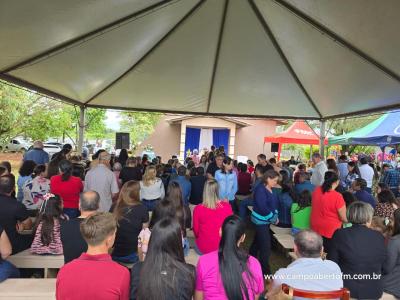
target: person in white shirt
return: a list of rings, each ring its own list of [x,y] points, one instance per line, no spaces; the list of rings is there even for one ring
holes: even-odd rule
[[[157,173],[155,166],[148,166],[145,171],[142,182],[140,180],[140,196],[142,203],[146,206],[149,211],[153,211],[159,201],[163,199],[165,195],[165,190],[164,185],[161,179],[156,177]]]
[[[328,171],[327,167],[320,154],[315,152],[312,156],[312,160],[314,164],[313,172],[311,178],[311,183],[315,186],[320,186],[323,184],[324,180],[324,176],[326,172],[327,171]]]
[[[281,268],[275,273],[271,288],[267,295],[268,299],[279,293],[283,283],[288,285],[293,288],[311,291],[331,291],[343,288],[342,274],[339,266],[335,262],[325,259],[324,261],[321,257],[323,253],[323,242],[322,237],[312,230],[303,230],[296,234],[294,242],[294,249],[297,259],[286,268]]]
[[[362,180],[363,178],[367,183],[367,188],[365,188],[365,191],[372,193],[372,187],[374,175],[375,175],[374,170],[371,166],[368,165],[368,162],[366,157],[362,157],[360,160],[360,165],[359,169]]]
[[[98,164],[94,167],[86,174],[84,184],[84,191],[88,191],[90,190],[95,191],[100,195],[100,199],[99,212],[108,212],[112,204],[112,199],[116,197],[119,191],[117,180],[114,173],[110,169],[110,161],[111,157],[109,153],[103,152],[99,154],[98,160]]]

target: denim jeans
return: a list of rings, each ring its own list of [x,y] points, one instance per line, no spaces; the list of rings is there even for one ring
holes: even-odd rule
[[[18,269],[13,265],[9,262],[4,260],[1,260],[0,265],[0,282],[1,282],[9,278],[18,278],[20,277],[20,273]]]
[[[72,219],[76,218],[80,216],[80,212],[78,208],[63,208],[63,213],[67,215],[70,219]]]
[[[185,257],[189,255],[190,248],[190,244],[188,239],[186,238],[184,238],[183,241],[183,247],[184,255]]]
[[[160,199],[150,200],[146,200],[144,198],[142,202],[143,204],[148,210],[149,211],[153,211],[155,208],[159,200]]]
[[[247,215],[247,210],[248,206],[253,206],[253,199],[251,198],[246,198],[248,199],[241,200],[239,204],[239,215],[242,220],[246,220],[245,219]]]
[[[201,251],[199,249],[196,243],[194,243],[194,249],[197,255],[198,254],[199,256],[203,255]]]
[[[136,263],[139,259],[137,253],[132,253],[132,254],[122,257],[116,256],[112,256],[112,259],[117,262],[126,263]]]
[[[252,244],[249,251],[251,256],[258,258],[261,265],[263,274],[266,275],[271,275],[271,271],[269,263],[269,259],[271,254],[271,237],[269,225],[255,225],[256,233]]]

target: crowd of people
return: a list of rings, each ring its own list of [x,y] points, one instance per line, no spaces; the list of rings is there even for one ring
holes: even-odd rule
[[[238,162],[227,156],[223,147],[213,147],[201,156],[195,151],[182,163],[173,155],[165,164],[161,158],[131,157],[124,148],[116,158],[103,150],[97,151],[89,161],[72,152],[72,146],[67,144],[50,159],[38,140],[33,149],[27,152],[21,165],[17,182],[8,162],[0,162],[0,281],[21,276],[20,271],[5,259],[10,255],[28,249],[35,255],[64,255],[65,264],[57,275],[57,299],[192,299],[257,299],[265,296],[271,299],[279,295],[281,284],[285,283],[295,288],[313,291],[329,291],[347,287],[355,299],[379,299],[384,292],[400,298],[400,217],[399,200],[400,170],[388,165],[376,169],[369,157],[361,157],[356,163],[345,156],[324,161],[319,153],[312,154],[312,168],[296,160],[278,161],[274,158],[269,159],[263,154],[258,155],[256,166],[252,161]],[[285,268],[280,269],[272,281],[270,263],[272,247],[271,224],[290,229],[294,237],[294,249],[298,259]],[[194,235],[193,249],[200,257],[196,267],[184,262],[191,248],[188,236],[190,229]],[[246,228],[254,228],[255,235],[248,253],[242,246],[246,239]],[[312,278],[312,274],[334,275],[335,280]],[[131,271],[121,264],[133,264]],[[307,280],[299,278],[301,274],[308,274]],[[363,273],[364,279],[355,278]],[[32,229],[32,234],[25,233]]]

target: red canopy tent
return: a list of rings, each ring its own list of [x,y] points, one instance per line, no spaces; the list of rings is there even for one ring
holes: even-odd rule
[[[302,121],[295,121],[289,128],[283,132],[275,134],[275,135],[264,138],[264,143],[279,143],[278,154],[278,161],[280,158],[281,150],[283,144],[296,144],[315,145],[319,145],[320,140],[320,136],[313,131],[306,122]],[[328,144],[328,140],[325,138],[324,144],[326,145]]]

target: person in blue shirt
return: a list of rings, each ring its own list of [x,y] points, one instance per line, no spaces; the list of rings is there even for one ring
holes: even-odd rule
[[[33,145],[33,149],[29,150],[25,155],[23,159],[23,161],[29,160],[33,160],[37,165],[43,165],[48,163],[49,161],[49,156],[47,152],[43,150],[44,146],[42,142],[40,141],[35,141]]]
[[[17,182],[18,189],[17,198],[18,202],[22,202],[23,198],[23,189],[24,185],[27,181],[32,179],[32,174],[36,166],[35,162],[31,160],[25,160],[22,164],[19,170],[19,176]]]
[[[263,184],[259,184],[255,189],[254,194],[253,210],[251,218],[253,224],[255,224],[256,234],[250,249],[250,255],[258,258],[261,264],[263,273],[265,275],[271,275],[271,270],[269,264],[269,259],[271,252],[271,239],[269,225],[278,223],[278,200],[277,196],[273,194],[272,189],[277,185],[280,174],[273,170],[270,170],[265,173],[263,178],[264,180]]]
[[[375,199],[370,193],[366,191],[367,184],[366,180],[365,180],[361,178],[358,178],[353,181],[352,185],[352,189],[354,193],[354,195],[359,201],[364,202],[370,204],[374,209],[376,205],[376,201]]]
[[[293,188],[292,183],[287,174],[284,170],[280,171],[281,178],[281,182],[280,184],[281,188],[280,192],[278,196],[279,201],[278,210],[278,216],[279,220],[278,227],[291,228],[291,207],[296,197]]]
[[[389,169],[385,171],[382,177],[381,182],[387,184],[395,196],[398,197],[400,196],[399,188],[400,184],[400,168],[394,169],[390,169],[389,167]]]
[[[301,172],[299,175],[299,183],[295,185],[295,191],[297,195],[299,195],[305,190],[307,190],[311,192],[309,193],[313,193],[315,186],[310,182],[309,178],[309,174],[308,174],[305,172]]]
[[[182,166],[181,165],[178,169],[178,175],[175,179],[171,180],[177,182],[180,186],[181,187],[184,204],[186,206],[188,206],[191,193],[191,183],[187,177],[186,176],[186,171],[187,171],[186,167]]]
[[[217,170],[215,173],[215,179],[218,183],[219,191],[219,198],[229,200],[232,206],[235,199],[236,192],[238,191],[238,181],[237,176],[235,172],[233,172],[233,161],[230,157],[225,157],[222,166],[221,170]]]

